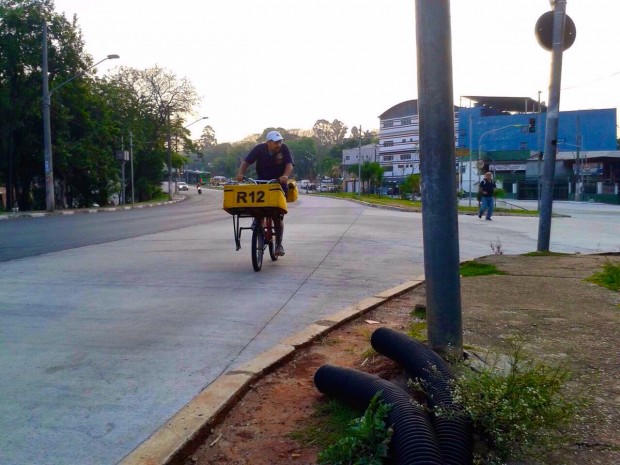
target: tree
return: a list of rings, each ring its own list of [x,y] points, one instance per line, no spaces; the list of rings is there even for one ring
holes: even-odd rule
[[[291,153],[294,163],[294,174],[297,179],[314,179],[318,173],[317,170],[317,149],[315,140],[310,137],[301,137],[296,140],[286,141],[286,143]]]
[[[348,129],[342,122],[336,119],[331,124],[326,120],[322,119],[316,121],[313,127],[313,134],[319,145],[325,147],[341,144],[344,140]]]
[[[407,177],[400,187],[400,195],[404,198],[407,194],[420,193],[420,188],[421,176],[418,172],[418,174],[412,174]]]
[[[366,161],[359,167],[356,165],[350,166],[347,171],[353,176],[357,177],[358,171],[362,181],[366,187],[365,191],[370,191],[368,190],[376,191],[376,188],[381,185],[383,177],[384,171],[383,167],[378,162],[372,162]]]
[[[126,67],[122,67],[109,78],[109,82],[127,96],[126,111],[122,118],[123,126],[134,133],[134,168],[136,179],[136,192],[140,200],[150,199],[159,189],[163,176],[162,168],[167,164],[167,141],[168,115],[170,115],[170,129],[172,145],[175,155],[171,157],[171,166],[180,167],[189,160],[185,157],[178,158],[176,154],[187,149],[194,149],[185,126],[185,116],[191,114],[199,99],[193,85],[186,79],[179,79],[172,73],[162,68],[157,67],[141,70]]]
[[[7,207],[11,207],[14,200],[23,211],[44,204],[42,120],[41,105],[41,74],[42,46],[41,41],[43,24],[47,23],[49,40],[48,53],[50,89],[73,76],[81,73],[81,78],[70,85],[75,89],[81,84],[81,90],[87,89],[86,83],[91,82],[86,72],[93,64],[92,58],[83,52],[84,44],[75,17],[70,24],[63,15],[54,13],[54,4],[52,0],[0,0],[0,155],[0,178],[6,182],[9,201]],[[57,125],[67,122],[65,108],[57,103],[59,92],[54,95],[51,115],[52,121],[52,144],[56,150],[58,130],[64,130]]]
[[[215,132],[211,126],[206,126],[203,130],[201,135],[197,141],[195,141],[196,148],[201,152],[204,152],[206,148],[212,147],[217,145],[217,140],[215,136]]]

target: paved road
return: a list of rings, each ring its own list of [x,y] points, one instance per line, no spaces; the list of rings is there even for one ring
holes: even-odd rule
[[[303,195],[287,214],[285,242],[287,255],[274,263],[267,261],[259,274],[251,270],[249,235],[242,237],[242,250],[235,252],[230,216],[220,210],[222,192],[208,190],[200,197],[190,190],[190,201],[149,210],[0,221],[0,325],[0,463],[8,465],[37,464],[115,464],[218,376],[244,363],[288,335],[352,303],[423,273],[421,214],[371,208],[349,202]],[[535,250],[538,220],[534,218],[497,217],[490,223],[473,216],[460,216],[459,229],[462,259],[491,254],[491,243],[512,254]],[[551,250],[567,252],[618,251],[619,207],[600,214],[579,213],[571,218],[554,219]],[[15,236],[28,246],[15,249]]]

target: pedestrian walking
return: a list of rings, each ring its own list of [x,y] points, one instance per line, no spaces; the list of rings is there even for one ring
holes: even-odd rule
[[[486,210],[486,220],[490,221],[494,210],[494,192],[496,188],[496,184],[494,180],[491,172],[485,172],[483,179],[480,183],[479,189],[479,193],[481,197],[481,204],[478,215],[480,219]]]

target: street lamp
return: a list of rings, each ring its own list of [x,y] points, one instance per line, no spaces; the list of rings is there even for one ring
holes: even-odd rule
[[[43,21],[42,48],[42,91],[43,115],[44,157],[44,165],[46,192],[46,208],[48,212],[53,212],[55,208],[54,195],[53,161],[52,156],[51,129],[50,117],[51,95],[56,90],[77,78],[104,61],[111,59],[118,59],[120,55],[111,54],[88,68],[49,90],[48,73],[47,27],[47,23]]]
[[[476,165],[477,167],[480,160],[482,158],[480,157],[481,153],[482,138],[486,135],[492,133],[502,130],[514,127],[527,127],[527,125],[517,124],[513,124],[515,125],[509,125],[498,128],[493,129],[483,133],[479,138],[478,148],[477,153],[477,161]],[[480,182],[480,173],[478,173],[478,185]],[[471,178],[470,181],[471,183]]]
[[[208,119],[208,116],[203,116],[205,117],[202,117],[185,126],[184,125],[184,129],[186,129],[190,126],[198,122],[203,120]]]
[[[192,125],[198,122],[209,118],[206,116],[204,116],[184,126],[183,129],[186,129]],[[178,193],[178,184],[175,183],[175,193]],[[188,182],[189,180],[187,175],[186,173],[185,181]],[[178,149],[175,143],[175,150],[179,151],[178,150]],[[176,181],[178,182],[178,175]],[[184,171],[187,173],[187,172],[185,169]]]

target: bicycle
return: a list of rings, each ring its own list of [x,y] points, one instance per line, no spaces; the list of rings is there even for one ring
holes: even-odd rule
[[[236,247],[237,251],[241,249],[241,234],[243,230],[252,230],[251,252],[253,269],[257,272],[261,270],[265,250],[268,250],[272,261],[277,261],[278,257],[275,253],[275,233],[274,218],[287,213],[287,202],[278,180],[256,180],[249,178],[244,178],[244,184],[236,183],[227,183],[224,187],[224,210],[233,215],[233,227]],[[241,218],[253,218],[252,225],[248,227],[241,226]]]

